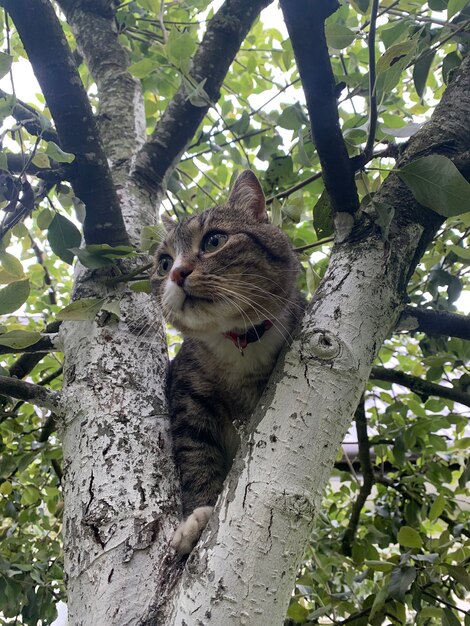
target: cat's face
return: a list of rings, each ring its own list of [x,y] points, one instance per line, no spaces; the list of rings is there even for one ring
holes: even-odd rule
[[[199,337],[209,334],[234,330],[244,331],[266,319],[275,320],[292,295],[300,265],[287,237],[276,227],[268,223],[263,192],[255,175],[247,170],[237,179],[227,203],[213,208],[168,228],[166,238],[157,250],[151,281],[167,321],[188,336]]]

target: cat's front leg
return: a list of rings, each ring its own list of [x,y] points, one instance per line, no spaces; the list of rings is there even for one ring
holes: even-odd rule
[[[179,525],[175,532],[170,545],[182,556],[190,553],[199,539],[202,532],[206,526],[212,513],[214,507],[210,506],[198,507],[184,520]]]
[[[189,395],[174,394],[170,406],[174,454],[177,465],[180,470],[184,519],[176,531],[172,541],[173,548],[181,555],[188,554],[197,542],[209,519],[218,496],[222,489],[223,483],[232,462],[233,454],[227,448],[223,425],[224,420],[209,407],[208,402],[204,405],[196,400],[195,393]]]

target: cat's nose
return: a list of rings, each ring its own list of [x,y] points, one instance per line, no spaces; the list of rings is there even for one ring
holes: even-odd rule
[[[170,274],[170,279],[175,282],[178,286],[182,287],[186,278],[192,273],[193,270],[194,269],[188,266],[180,265],[171,269]]]

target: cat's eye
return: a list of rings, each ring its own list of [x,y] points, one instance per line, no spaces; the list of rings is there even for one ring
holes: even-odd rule
[[[162,255],[159,260],[158,262],[157,269],[157,274],[161,276],[165,276],[170,270],[173,264],[173,259],[168,255]]]
[[[224,246],[228,239],[228,237],[226,234],[218,232],[208,233],[204,239],[201,246],[202,251],[207,252],[214,252],[218,250]]]

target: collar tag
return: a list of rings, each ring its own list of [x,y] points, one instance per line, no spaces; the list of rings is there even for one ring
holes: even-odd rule
[[[223,332],[223,336],[231,340],[242,356],[244,356],[244,350],[249,343],[260,341],[265,332],[272,328],[273,324],[272,320],[265,320],[258,325],[251,328],[245,333],[240,334],[232,331]]]

